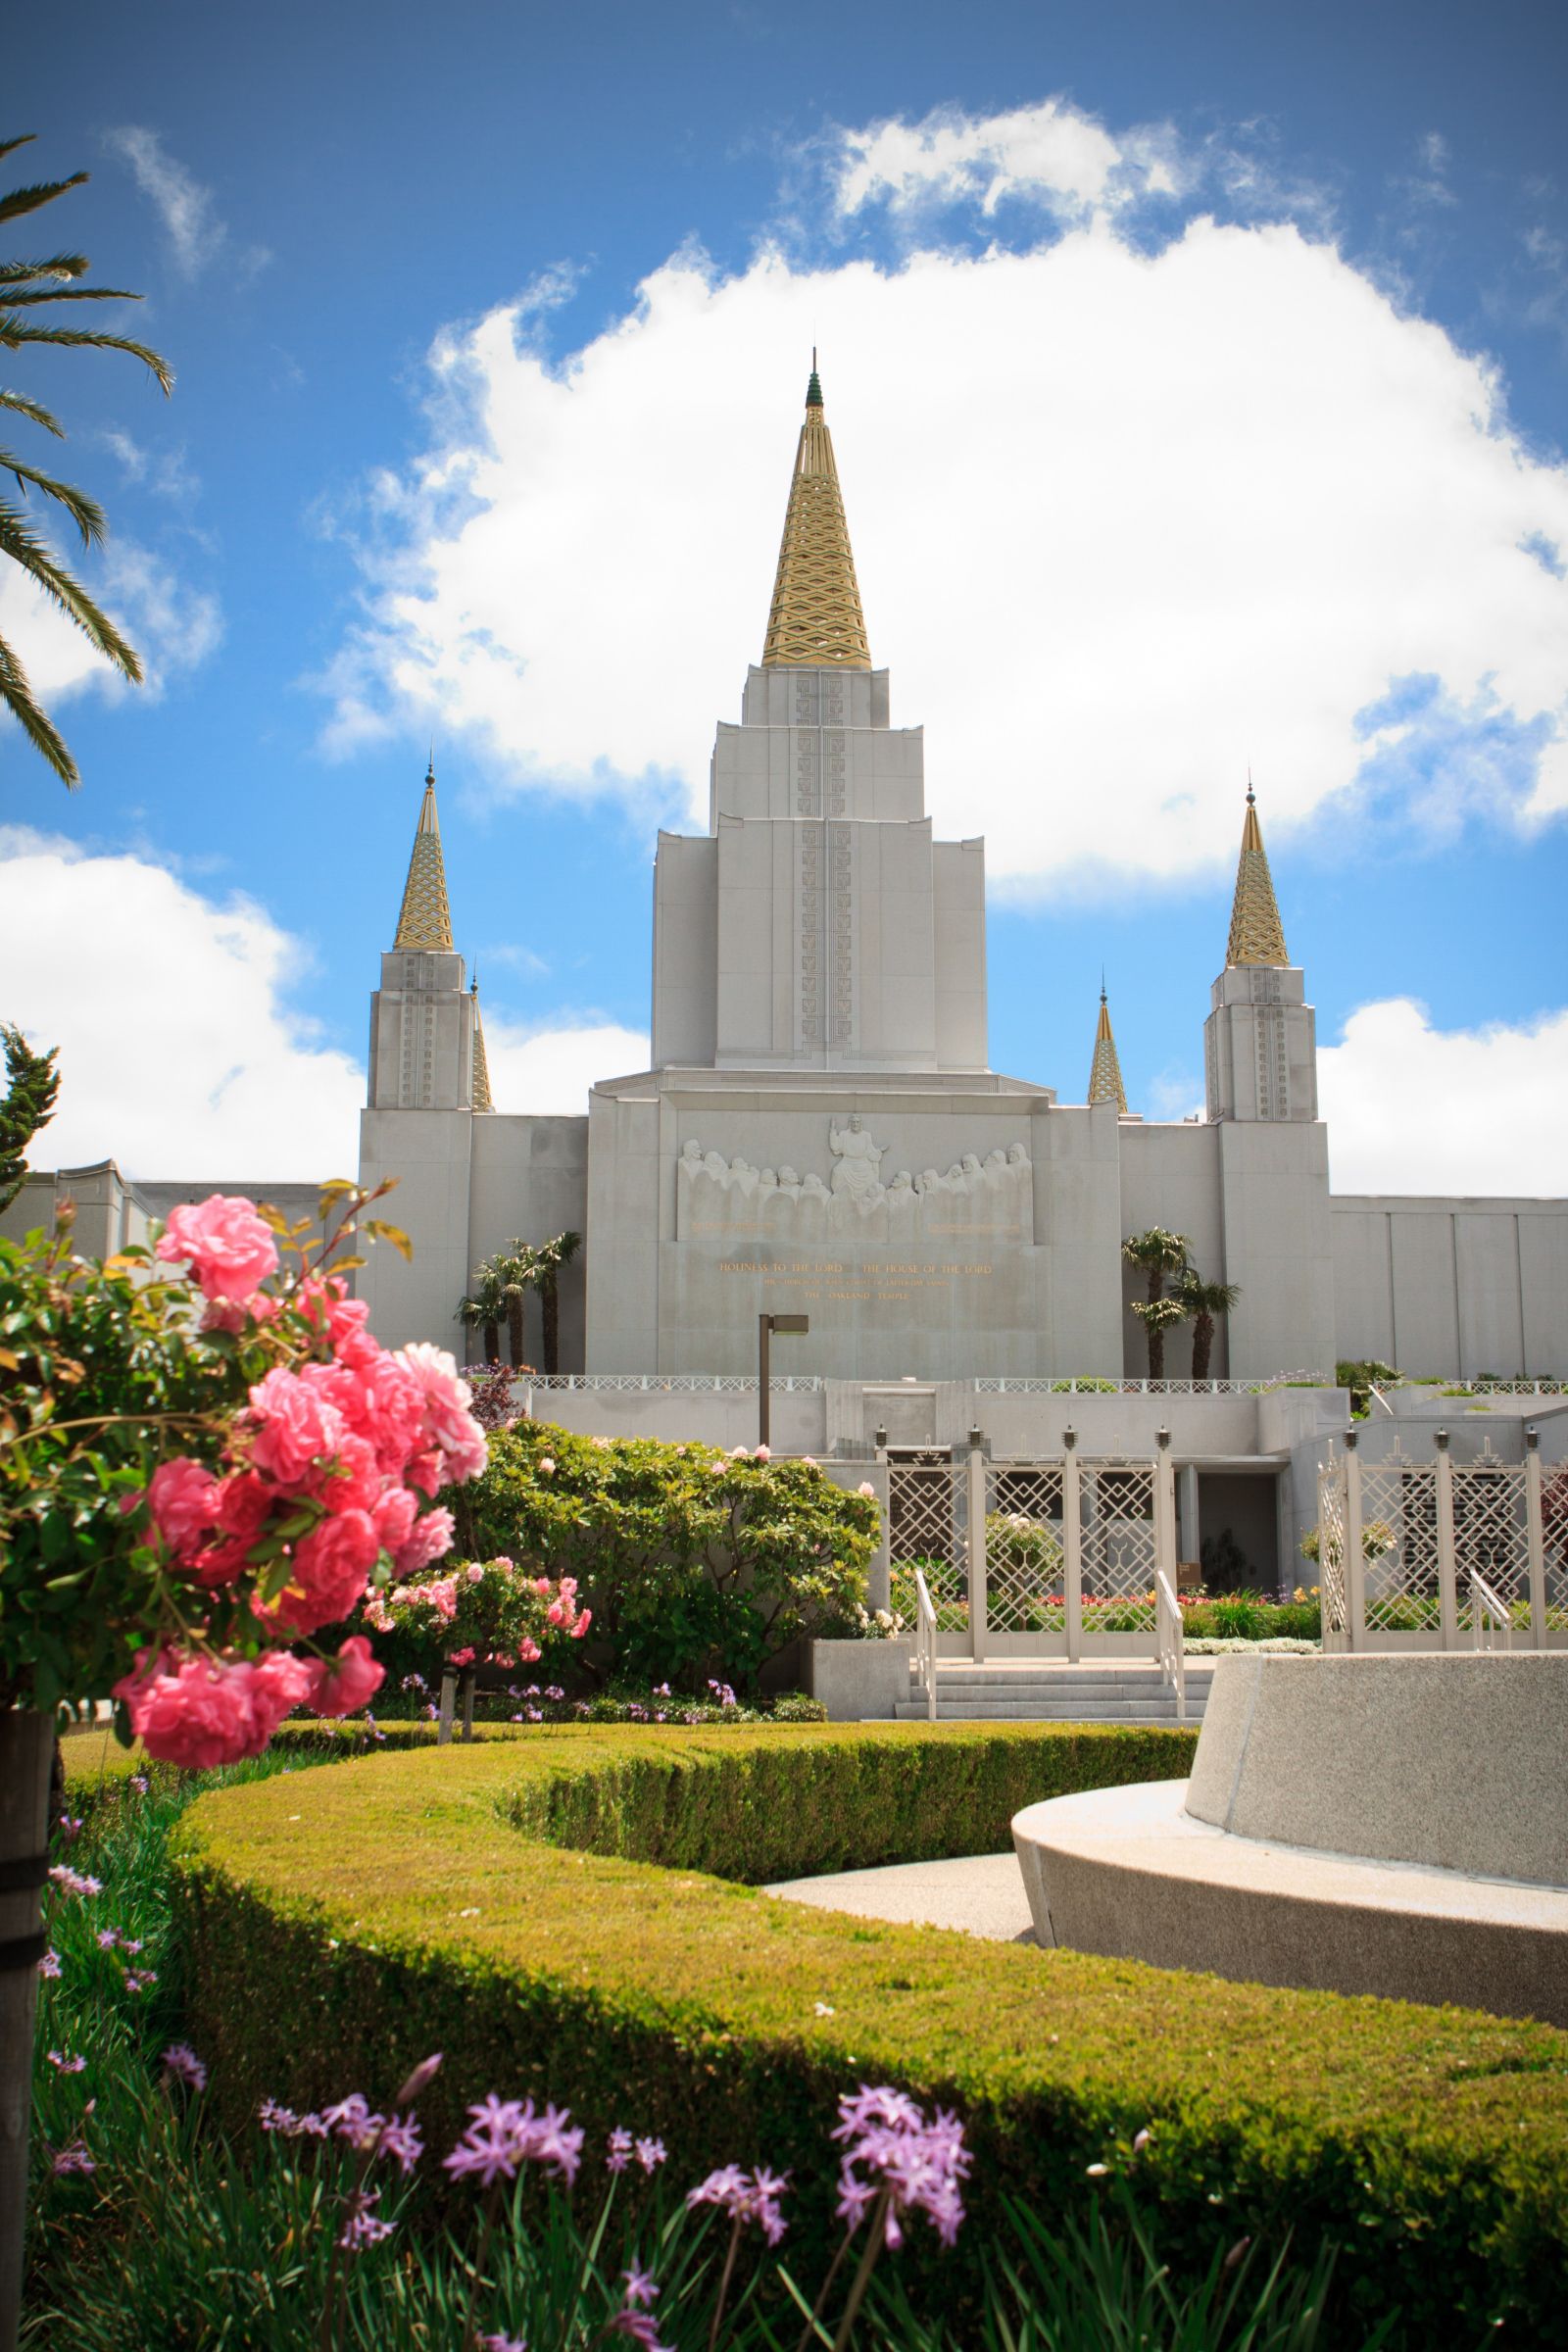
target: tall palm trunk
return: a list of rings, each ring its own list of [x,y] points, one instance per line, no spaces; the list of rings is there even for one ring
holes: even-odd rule
[[[1165,1334],[1163,1325],[1151,1320],[1147,1328],[1149,1372],[1148,1376],[1151,1381],[1162,1380],[1164,1376],[1164,1346]]]
[[[500,1361],[499,1326],[495,1320],[485,1320],[482,1325],[482,1339],[485,1361],[487,1365],[494,1366]]]
[[[520,1369],[524,1363],[523,1347],[523,1324],[524,1295],[519,1286],[514,1295],[509,1297],[507,1310],[508,1335],[511,1362],[514,1369]]]
[[[541,1281],[539,1289],[541,1311],[541,1340],[543,1368],[548,1375],[559,1372],[559,1295],[555,1273],[550,1273]]]
[[[1210,1358],[1214,1330],[1214,1317],[1207,1309],[1200,1309],[1195,1318],[1193,1327],[1192,1377],[1195,1383],[1208,1378]]]

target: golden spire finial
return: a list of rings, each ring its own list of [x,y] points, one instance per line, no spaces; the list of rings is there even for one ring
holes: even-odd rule
[[[479,1004],[478,978],[476,971],[470,987],[473,1009],[473,1028],[471,1108],[475,1112],[494,1112],[494,1103],[492,1099],[485,1042]]]
[[[453,952],[453,940],[436,804],[432,750],[394,944],[395,952]]]
[[[781,544],[762,662],[764,666],[786,665],[870,667],[868,645],[831,440],[826,424],[815,349]]]
[[[1127,1114],[1127,1102],[1108,1011],[1108,1004],[1102,975],[1099,1018],[1096,1033],[1088,1096],[1090,1105],[1105,1102],[1114,1102],[1121,1115]]]
[[[1254,792],[1249,770],[1247,804],[1226,959],[1227,965],[1252,964],[1287,966],[1289,958],[1256,811]]]

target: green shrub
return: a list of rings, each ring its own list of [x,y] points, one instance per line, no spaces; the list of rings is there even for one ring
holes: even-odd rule
[[[841,1490],[814,1462],[724,1454],[703,1445],[583,1438],[549,1424],[521,1421],[491,1439],[488,1470],[452,1497],[466,1546],[477,1554],[536,1557],[551,1576],[575,1575],[595,1616],[588,1648],[606,1676],[698,1690],[709,1676],[751,1690],[762,1665],[800,1638],[853,1631],[880,1523],[874,1498]]]
[[[436,2131],[484,2089],[561,2097],[596,2132],[623,2122],[661,2133],[689,2172],[728,2159],[798,2166],[797,2242],[824,2239],[831,2194],[818,2161],[838,2091],[858,2081],[887,2080],[963,2111],[976,2148],[975,2222],[944,2275],[960,2297],[1005,2193],[1052,2214],[1077,2199],[1090,2163],[1126,2167],[1133,2136],[1150,2127],[1138,2178],[1165,2240],[1199,2268],[1238,2235],[1344,2232],[1344,2280],[1357,2312],[1405,2310],[1404,2344],[1474,2343],[1502,2315],[1510,2343],[1554,2343],[1568,2217],[1568,2034],[1473,2013],[1263,1988],[1058,1950],[1045,1953],[776,1902],[755,1884],[814,1871],[1005,1848],[1010,1813],[1032,1798],[1185,1770],[1193,1738],[1173,1731],[950,1726],[536,1733],[469,1747],[377,1758],[199,1798],[175,1833],[174,1900],[193,1952],[190,2027],[234,2120],[265,2091],[301,2105],[444,2047]]]

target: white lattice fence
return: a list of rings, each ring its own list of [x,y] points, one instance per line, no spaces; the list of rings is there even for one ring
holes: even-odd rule
[[[1343,1464],[1333,1460],[1318,1472],[1318,1559],[1320,1607],[1324,1651],[1343,1651],[1349,1643],[1348,1599],[1346,1562],[1345,1491]]]
[[[992,1462],[985,1465],[986,1493],[985,1541],[988,1631],[998,1634],[1064,1633],[1066,1622],[1063,1466],[1060,1462],[1013,1463]]]
[[[1436,1462],[1415,1462],[1397,1445],[1383,1461],[1361,1466],[1361,1517],[1365,1625],[1369,1632],[1431,1632],[1441,1630]]]
[[[1157,1553],[1155,1470],[1152,1463],[1109,1458],[1082,1463],[1082,1583],[1084,1625],[1087,1630],[1154,1632],[1156,1623],[1154,1587]]]
[[[1525,1481],[1518,1470],[1495,1457],[1489,1443],[1474,1464],[1452,1466],[1452,1511],[1456,1579],[1456,1617],[1460,1631],[1475,1631],[1475,1598],[1470,1578],[1477,1574],[1504,1604],[1515,1631],[1528,1632],[1530,1621],[1530,1572]]]
[[[967,1518],[968,1473],[965,1465],[943,1459],[893,1462],[889,1472],[889,1544],[890,1580],[895,1611],[913,1623],[914,1568],[923,1571],[941,1632],[966,1632],[969,1624]]]

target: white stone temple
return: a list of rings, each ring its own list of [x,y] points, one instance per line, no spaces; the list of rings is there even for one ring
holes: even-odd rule
[[[1103,999],[1086,1102],[989,1068],[983,840],[938,841],[925,810],[923,730],[893,725],[889,673],[873,667],[820,386],[811,374],[761,660],[747,674],[738,721],[717,726],[705,834],[660,834],[655,880],[651,1069],[600,1081],[584,1117],[542,1117],[491,1103],[477,1001],[453,947],[432,781],[428,776],[404,904],[374,1001],[361,1179],[398,1178],[397,1214],[416,1246],[411,1267],[381,1250],[364,1278],[382,1339],[454,1339],[454,1310],[479,1260],[509,1238],[582,1232],[586,1249],[564,1288],[563,1367],[597,1374],[739,1374],[754,1370],[760,1311],[807,1311],[797,1369],[852,1382],[1141,1374],[1148,1359],[1122,1239],[1157,1223],[1187,1234],[1202,1274],[1240,1287],[1209,1368],[1229,1377],[1331,1371],[1337,1358],[1372,1356],[1433,1374],[1568,1374],[1568,1201],[1333,1197],[1303,973],[1289,957],[1250,787],[1230,932],[1204,1028],[1207,1119],[1168,1124],[1130,1115]],[[1175,1333],[1166,1371],[1185,1375],[1191,1340]]]
[[[925,810],[923,730],[893,725],[889,674],[873,666],[819,382],[811,373],[761,658],[747,673],[738,720],[717,725],[706,832],[660,835],[655,873],[651,1069],[601,1079],[583,1116],[544,1116],[492,1101],[477,994],[454,946],[432,770],[426,777],[404,899],[372,1002],[361,1180],[398,1179],[392,1214],[414,1240],[413,1264],[378,1249],[361,1278],[381,1340],[466,1345],[454,1314],[481,1260],[514,1236],[536,1243],[569,1228],[586,1244],[562,1283],[561,1370],[607,1376],[741,1375],[755,1371],[759,1312],[805,1311],[811,1329],[774,1368],[861,1386],[1138,1377],[1148,1362],[1123,1238],[1157,1224],[1188,1235],[1201,1275],[1240,1288],[1217,1333],[1210,1373],[1236,1380],[1332,1372],[1337,1358],[1374,1356],[1423,1375],[1568,1376],[1568,1200],[1336,1197],[1317,1101],[1313,1013],[1283,934],[1252,794],[1248,793],[1230,933],[1204,1026],[1207,1118],[1167,1124],[1129,1114],[1103,996],[1085,1102],[989,1067],[983,840],[938,841]],[[82,1247],[111,1249],[202,1186],[122,1175],[112,1163],[32,1179],[4,1230],[36,1224],[46,1189],[76,1200]],[[315,1185],[250,1187],[239,1174],[220,1189],[260,1191],[299,1214]],[[1190,1372],[1190,1333],[1167,1339],[1167,1374]]]

